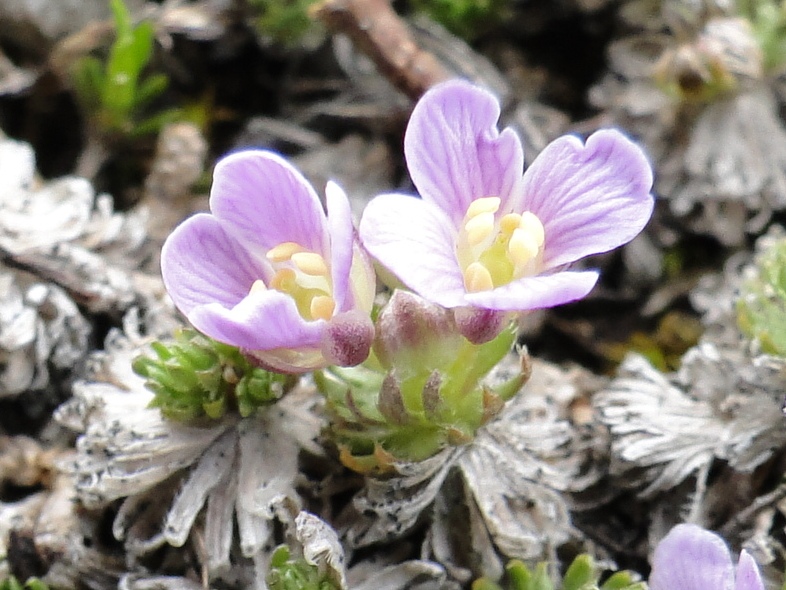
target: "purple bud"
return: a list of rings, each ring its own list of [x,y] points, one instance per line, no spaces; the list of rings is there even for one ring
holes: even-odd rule
[[[463,339],[457,329],[452,312],[429,302],[410,292],[396,290],[377,319],[377,333],[374,345],[374,351],[382,365],[388,367],[394,366],[400,370],[416,373],[422,368],[432,369],[443,365],[443,361],[449,360],[461,344]],[[405,379],[409,376],[401,375]]]
[[[473,344],[482,344],[493,340],[507,325],[511,318],[511,314],[507,312],[481,308],[461,307],[453,310],[455,321],[459,332]]]
[[[369,317],[359,310],[352,310],[331,318],[322,334],[321,349],[324,358],[331,364],[342,366],[354,366],[360,364],[368,357],[374,337],[374,327]]]

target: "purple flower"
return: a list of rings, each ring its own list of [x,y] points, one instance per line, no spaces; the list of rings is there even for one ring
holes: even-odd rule
[[[633,239],[650,219],[653,206],[651,169],[641,150],[616,130],[600,130],[583,142],[573,135],[559,138],[546,147],[523,174],[523,149],[513,129],[497,130],[500,105],[493,95],[464,81],[448,81],[429,90],[414,108],[406,133],[404,147],[409,173],[422,199],[399,194],[384,194],[373,199],[364,212],[359,229],[362,243],[372,255],[410,289],[443,307],[502,312],[527,310],[554,306],[584,297],[599,279],[596,271],[572,272],[564,270],[566,265],[588,255],[608,251]]]
[[[765,590],[756,562],[746,551],[742,551],[735,571],[728,547],[718,535],[691,524],[680,524],[675,527],[663,538],[655,549],[649,583],[650,590]]]
[[[375,291],[374,272],[357,242],[347,197],[337,185],[329,182],[326,188],[327,217],[317,195],[305,178],[279,155],[264,151],[246,151],[231,154],[216,165],[210,199],[211,214],[196,214],[175,229],[163,246],[161,265],[165,286],[175,303],[197,330],[216,340],[239,347],[262,365],[283,372],[302,372],[332,364],[350,366],[366,359],[373,339],[373,325],[369,317]]]

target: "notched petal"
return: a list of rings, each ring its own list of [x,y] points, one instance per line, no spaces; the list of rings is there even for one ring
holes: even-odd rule
[[[442,209],[455,225],[459,224],[472,201],[483,197],[496,196],[502,198],[503,206],[517,198],[523,169],[523,150],[517,135],[510,129],[499,132],[497,126],[500,110],[499,102],[494,95],[465,81],[456,80],[441,84],[428,91],[414,108],[405,136],[404,147],[408,168],[413,181],[422,197]]]
[[[524,194],[522,208],[533,212],[543,224],[545,231],[544,264],[546,268],[553,268],[589,255],[608,251],[628,242],[642,230],[651,217],[654,201],[650,191],[652,187],[652,171],[645,155],[637,145],[616,130],[608,129],[593,133],[584,145],[579,138],[570,136],[562,137],[549,144],[535,160],[524,175]]]

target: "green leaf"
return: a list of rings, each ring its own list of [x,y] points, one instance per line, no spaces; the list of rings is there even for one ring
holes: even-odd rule
[[[131,137],[139,137],[159,132],[161,128],[168,124],[181,119],[181,110],[177,108],[172,108],[160,112],[154,115],[140,121],[132,126],[130,133]]]
[[[598,576],[597,569],[592,558],[588,555],[584,554],[576,557],[568,569],[564,576],[563,583],[563,590],[580,590],[597,582]]]
[[[140,83],[136,93],[136,107],[140,107],[158,96],[166,90],[169,81],[166,75],[161,73],[149,75]]]

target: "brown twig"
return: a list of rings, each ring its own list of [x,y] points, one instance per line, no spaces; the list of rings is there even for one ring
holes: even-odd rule
[[[312,13],[334,32],[346,34],[356,46],[372,59],[381,73],[410,98],[417,99],[431,86],[450,77],[450,73],[435,56],[419,47],[407,25],[393,10],[388,0],[324,0],[315,6]]]

